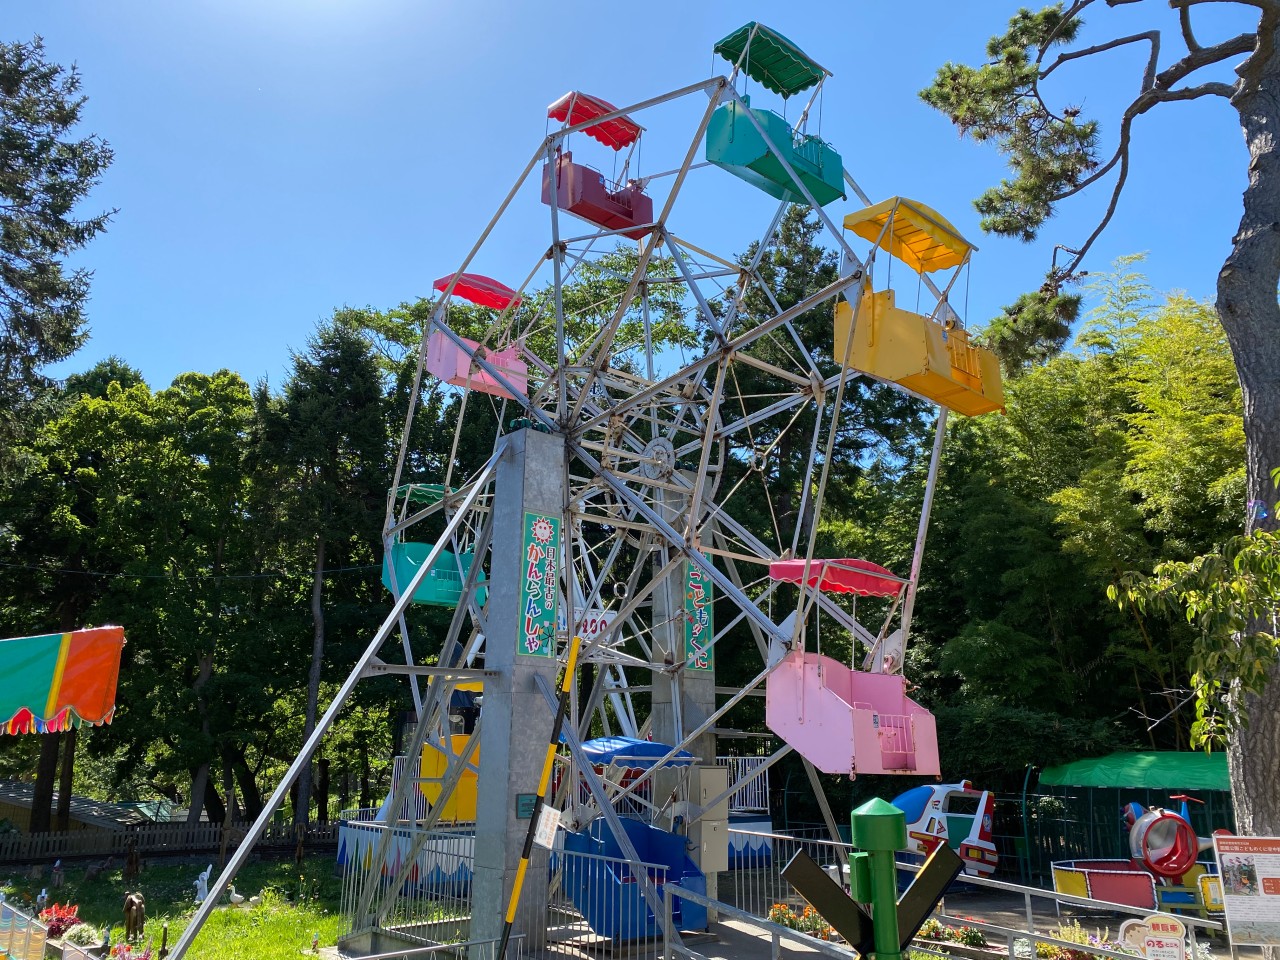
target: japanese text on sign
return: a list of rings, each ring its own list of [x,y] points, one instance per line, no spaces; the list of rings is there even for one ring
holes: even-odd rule
[[[714,665],[712,644],[713,632],[712,607],[712,583],[698,567],[691,563],[687,567],[687,572],[684,604],[685,622],[685,654],[686,670],[712,670]]]
[[[523,571],[520,592],[521,621],[517,636],[517,652],[522,655],[548,657],[555,657],[555,632],[558,608],[558,562],[560,554],[560,518],[526,512],[522,545]]]
[[[1228,930],[1233,943],[1264,946],[1280,945],[1280,837],[1214,836],[1214,842]]]

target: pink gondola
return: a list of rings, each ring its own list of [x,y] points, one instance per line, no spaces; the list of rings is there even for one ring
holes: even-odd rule
[[[907,696],[905,678],[899,674],[858,672],[829,657],[796,649],[785,656],[768,677],[766,688],[766,722],[770,729],[823,772],[845,774],[897,774],[938,775],[940,770],[935,719],[930,712]],[[810,560],[807,582],[810,589],[870,596],[894,597],[904,588],[904,582],[883,567],[862,559]],[[772,562],[769,575],[776,581],[800,583],[804,576],[805,560]]]
[[[442,331],[436,330],[429,337],[426,368],[429,373],[450,384],[509,399],[517,399],[498,379],[473,360],[473,356],[481,356],[500,371],[504,379],[522,395],[527,391],[528,377],[528,366],[520,357],[520,347],[514,344],[503,350],[485,349],[477,342],[461,337],[467,349],[460,347]]]

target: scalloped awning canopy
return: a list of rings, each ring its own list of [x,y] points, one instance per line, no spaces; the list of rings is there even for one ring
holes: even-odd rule
[[[106,626],[64,633],[0,640],[0,675],[5,679],[0,685],[0,733],[14,734],[59,732],[86,724],[99,725],[111,722],[115,707],[115,698],[124,634],[123,627]]]
[[[607,101],[578,91],[570,91],[548,107],[548,118],[567,123],[572,126],[615,112],[617,108]],[[635,143],[643,131],[642,127],[628,116],[623,115],[583,128],[583,132],[616,151]]]
[[[847,215],[843,222],[844,228],[873,243],[880,242],[891,254],[921,273],[956,267],[963,263],[974,248],[941,214],[924,204],[904,197],[894,197]]]
[[[809,566],[808,586],[818,586],[823,592],[854,593],[864,596],[896,596],[904,585],[903,581],[886,568],[866,560],[858,559],[813,559]],[[804,574],[805,561],[801,559],[770,562],[769,576],[772,580],[799,584]]]
[[[767,88],[787,97],[813,86],[831,74],[783,35],[753,20],[721,40],[714,46],[714,52],[736,65],[741,61],[743,72]]]

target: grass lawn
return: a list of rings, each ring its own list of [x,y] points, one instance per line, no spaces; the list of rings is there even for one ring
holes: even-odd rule
[[[315,895],[295,903],[300,874],[293,860],[255,862],[243,867],[235,880],[236,891],[246,897],[245,905],[219,907],[205,925],[188,956],[193,960],[233,957],[273,960],[298,957],[302,951],[309,952],[314,933],[320,933],[320,946],[333,946],[339,931],[338,902],[341,882],[333,876],[333,858],[328,856],[307,859],[302,870],[306,888]],[[145,896],[147,911],[146,937],[159,947],[163,922],[169,922],[169,943],[171,947],[194,913],[194,880],[204,865],[171,865],[159,862],[145,869],[136,887]],[[49,891],[51,902],[78,904],[80,918],[102,931],[110,924],[114,943],[123,935],[123,904],[126,888],[119,868],[86,883],[84,865],[68,866],[63,888]],[[0,890],[20,908],[48,884],[48,870],[43,880],[32,881],[16,871],[10,874],[0,867],[0,878],[11,877],[0,883]],[[262,895],[262,903],[249,907],[246,898]]]

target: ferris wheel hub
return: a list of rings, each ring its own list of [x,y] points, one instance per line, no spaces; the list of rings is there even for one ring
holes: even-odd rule
[[[659,437],[652,440],[645,446],[641,466],[641,472],[647,479],[654,480],[670,477],[676,465],[676,455],[673,443],[667,437]]]

